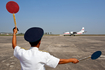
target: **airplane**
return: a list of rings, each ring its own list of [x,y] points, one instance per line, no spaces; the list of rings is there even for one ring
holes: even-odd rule
[[[82,27],[81,31],[77,32],[72,32],[74,31],[68,32],[66,32],[63,34],[64,36],[69,35],[69,36],[74,35],[74,36],[77,35],[82,34],[86,31],[84,31],[84,27]]]

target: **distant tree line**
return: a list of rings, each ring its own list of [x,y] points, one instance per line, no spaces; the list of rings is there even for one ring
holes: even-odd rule
[[[24,35],[24,33],[19,33],[16,35]]]
[[[46,32],[43,34],[48,35],[52,35],[52,32]]]
[[[13,35],[13,33],[1,32],[0,31],[0,35]],[[45,32],[44,35],[53,35],[52,32]],[[24,33],[17,33],[17,35],[24,35]]]

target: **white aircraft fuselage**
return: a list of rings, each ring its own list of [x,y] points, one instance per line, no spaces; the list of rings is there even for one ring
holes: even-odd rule
[[[77,32],[72,32],[74,31],[68,32],[66,32],[63,34],[64,36],[69,35],[69,36],[74,35],[74,36],[77,35],[82,34],[86,31],[84,31],[84,27],[82,27],[81,31]]]

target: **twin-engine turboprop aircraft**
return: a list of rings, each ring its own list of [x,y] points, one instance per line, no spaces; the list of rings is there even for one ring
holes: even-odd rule
[[[81,31],[77,32],[72,32],[74,31],[68,32],[66,32],[63,34],[64,36],[69,35],[69,36],[74,35],[74,36],[77,35],[82,34],[86,31],[84,31],[84,27],[82,27]]]

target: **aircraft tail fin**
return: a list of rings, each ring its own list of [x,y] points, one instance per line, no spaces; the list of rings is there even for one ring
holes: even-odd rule
[[[84,32],[84,27],[82,27],[81,32]]]

